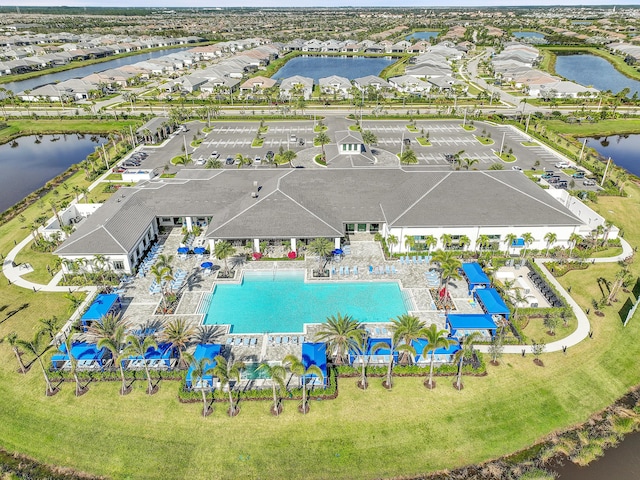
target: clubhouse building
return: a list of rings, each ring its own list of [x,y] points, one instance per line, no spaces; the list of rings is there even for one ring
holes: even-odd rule
[[[466,249],[474,250],[480,237],[490,242],[482,248],[497,248],[514,254],[524,247],[523,234],[530,233],[534,240],[528,247],[540,249],[548,247],[545,237],[551,231],[557,236],[553,246],[569,246],[569,238],[574,233],[586,236],[595,228],[599,216],[572,197],[554,197],[517,171],[406,171],[398,168],[358,169],[336,169],[258,168],[256,169],[182,170],[173,178],[155,178],[132,187],[123,187],[106,202],[77,224],[77,230],[59,246],[56,252],[63,260],[91,259],[96,255],[104,255],[111,270],[132,274],[155,241],[162,227],[185,227],[190,231],[198,224],[211,252],[217,241],[227,241],[238,246],[248,245],[256,252],[264,241],[277,245],[287,240],[292,251],[298,252],[303,245],[318,237],[329,238],[338,249],[352,235],[381,233],[384,237],[395,236],[398,240],[392,251],[396,253],[423,249],[425,237],[432,236],[439,240],[436,248],[459,248],[459,239],[467,237],[470,241]],[[515,234],[516,240],[508,245],[504,240]],[[442,243],[443,234],[449,237],[447,246]]]

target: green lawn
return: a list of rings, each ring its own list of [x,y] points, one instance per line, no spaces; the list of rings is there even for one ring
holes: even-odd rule
[[[619,302],[604,309],[605,317],[590,316],[594,335],[566,353],[544,354],[545,368],[534,367],[531,356],[505,356],[500,367],[488,366],[488,377],[464,379],[465,389],[459,392],[451,387],[452,378],[438,378],[438,389],[426,391],[420,378],[397,378],[395,389],[386,392],[375,378],[369,391],[358,390],[355,379],[340,379],[338,399],[311,402],[311,413],[304,417],[295,411],[294,402],[285,402],[285,413],[279,418],[270,417],[267,402],[243,402],[240,416],[230,419],[224,413],[226,405],[217,403],[213,414],[205,419],[199,416],[200,404],[181,405],[177,400],[177,382],[162,381],[159,394],[150,397],[143,393],[143,382],[136,382],[133,394],[120,398],[117,383],[91,384],[88,394],[75,399],[72,384],[64,384],[59,395],[46,399],[42,377],[36,366],[25,376],[15,373],[16,361],[6,344],[0,345],[0,444],[10,451],[17,451],[47,463],[115,478],[220,479],[254,478],[357,479],[418,476],[423,473],[473,463],[521,449],[555,431],[586,420],[592,412],[600,410],[640,382],[637,360],[640,355],[640,315],[623,328],[619,312],[629,294],[621,292]],[[9,286],[3,277],[0,281],[0,339],[15,330],[23,338],[31,335],[39,317],[55,315],[64,318],[68,302],[60,295],[33,292]],[[625,238],[633,245],[640,245],[640,187],[628,185],[629,197],[602,197],[594,208],[625,230]],[[614,264],[596,264],[558,278],[583,308],[589,308],[591,299],[599,295],[597,277],[613,278],[619,267]],[[0,251],[5,253],[27,233],[16,220],[0,227]],[[635,278],[640,274],[640,263],[630,266]]]
[[[490,145],[494,144],[494,140],[488,137],[476,136],[473,137],[482,144],[485,145]]]
[[[476,129],[476,127],[472,125],[467,124],[465,125],[460,125],[463,129],[470,132],[471,131],[475,131]]]
[[[0,143],[5,143],[11,139],[20,136],[36,134],[65,133],[72,133],[81,132],[99,134],[105,134],[126,129],[131,125],[134,127],[140,123],[138,119],[116,121],[112,120],[68,119],[37,119],[39,120],[16,118],[12,118],[8,123],[8,127],[0,130]]]
[[[429,140],[428,140],[424,137],[417,137],[416,140],[421,146],[430,146],[432,145]]]
[[[521,142],[521,146],[522,145],[526,147],[533,147],[541,145],[537,142],[533,141],[524,141],[526,142]]]
[[[503,153],[500,155],[499,153],[495,152],[495,155],[499,157],[502,160],[507,163],[511,163],[515,161],[516,161],[517,158],[512,154],[507,153]]]

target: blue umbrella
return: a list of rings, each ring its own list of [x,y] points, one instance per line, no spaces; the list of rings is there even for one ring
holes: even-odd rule
[[[188,247],[179,247],[177,250],[178,253],[181,254],[187,254],[189,251]]]
[[[198,247],[194,248],[194,253],[199,254],[201,254],[205,253],[206,249],[203,247]]]
[[[209,269],[213,267],[213,263],[211,262],[203,262],[201,265],[202,268]]]
[[[336,255],[341,255],[343,254],[343,250],[341,249],[336,249],[332,252]]]

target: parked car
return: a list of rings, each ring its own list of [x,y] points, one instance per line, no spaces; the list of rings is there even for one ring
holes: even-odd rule
[[[205,164],[206,162],[206,161],[203,157],[199,157],[194,163],[196,165],[201,166]]]
[[[220,155],[217,151],[213,151],[211,154],[211,158],[213,159],[217,159],[221,156]]]
[[[139,167],[141,164],[139,162],[131,160],[130,160],[123,162],[122,166],[127,167]]]
[[[585,173],[581,171],[579,171],[572,174],[572,177],[577,179],[581,179],[585,177]]]
[[[253,163],[258,165],[261,164],[261,160],[262,161],[260,156],[255,156]]]
[[[554,167],[562,169],[571,167],[570,166],[570,164],[566,162],[559,162],[554,165]]]
[[[124,168],[120,166],[121,167],[114,167],[112,170],[112,172],[117,173],[122,173],[126,171],[126,168]]]
[[[541,174],[541,178],[547,180],[553,177],[553,173],[546,173],[542,175]]]
[[[586,186],[595,186],[596,184],[597,183],[593,180],[589,179],[585,179],[583,182],[583,185]]]
[[[268,151],[265,156],[266,158],[270,160],[274,158],[275,155],[273,151]]]
[[[233,165],[234,163],[234,159],[230,156],[226,158],[225,164],[228,165]]]
[[[522,171],[522,168],[518,166],[512,166],[512,170],[518,171]]]

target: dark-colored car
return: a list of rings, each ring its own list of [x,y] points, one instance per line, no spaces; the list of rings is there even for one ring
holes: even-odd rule
[[[265,156],[268,159],[273,159],[275,155],[273,151],[268,151]]]
[[[225,163],[227,165],[233,165],[234,161],[235,160],[231,157],[227,157]]]

